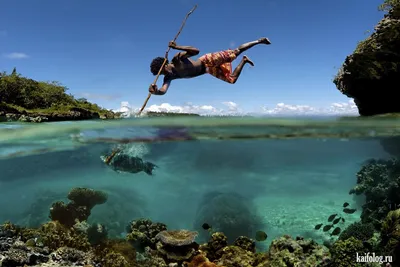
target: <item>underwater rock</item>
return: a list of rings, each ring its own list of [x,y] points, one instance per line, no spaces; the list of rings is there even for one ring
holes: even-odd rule
[[[364,204],[361,216],[361,220],[363,224],[370,223],[374,224],[376,229],[380,229],[381,223],[390,210],[395,210],[398,206],[400,202],[400,194],[398,193],[400,190],[400,161],[396,159],[392,159],[388,160],[371,160],[361,168],[357,175],[357,185],[348,193],[359,195],[364,194],[367,202]]]
[[[199,247],[195,240],[198,234],[199,233],[191,231],[185,230],[169,230],[171,231],[164,230],[156,235],[156,239],[162,241],[157,243],[157,251],[166,258],[166,262],[176,262],[180,263],[184,261],[189,260],[194,254]]]
[[[167,229],[166,225],[162,223],[153,223],[151,220],[142,218],[142,219],[135,220],[130,223],[126,229],[128,233],[126,237],[128,241],[132,242],[136,250],[140,252],[144,252],[146,247],[149,247],[155,251],[157,242],[156,238],[157,234]]]
[[[400,137],[398,136],[394,136],[392,137],[381,138],[380,140],[380,144],[386,153],[390,154],[391,156],[399,158],[400,156]]]
[[[278,239],[273,240],[270,246],[269,253],[268,251],[271,266],[301,266],[308,267],[323,266],[329,262],[331,257],[329,250],[324,246],[322,246],[310,239],[304,239],[298,236],[295,240],[286,235]]]
[[[214,191],[204,194],[200,203],[197,209],[196,216],[194,222],[194,229],[199,229],[199,240],[206,242],[209,237],[209,232],[204,231],[201,227],[205,221],[212,226],[214,232],[223,232],[227,238],[229,243],[232,243],[238,236],[251,236],[255,233],[257,229],[261,228],[262,223],[260,219],[252,213],[256,211],[256,209],[250,200],[236,193],[222,193]]]
[[[397,100],[398,86],[400,83],[400,20],[400,1],[385,1],[385,6],[390,8],[375,28],[375,32],[363,41],[359,43],[353,54],[346,57],[344,64],[339,70],[333,81],[337,88],[344,94],[349,97],[353,98],[358,108],[360,115],[365,116],[400,112],[400,106]]]

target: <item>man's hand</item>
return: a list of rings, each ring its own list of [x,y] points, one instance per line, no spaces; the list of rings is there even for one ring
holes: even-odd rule
[[[177,46],[176,42],[174,41],[170,41],[168,47],[172,48],[176,48]]]
[[[156,94],[158,92],[158,88],[156,84],[151,84],[149,87],[149,92],[152,94]]]

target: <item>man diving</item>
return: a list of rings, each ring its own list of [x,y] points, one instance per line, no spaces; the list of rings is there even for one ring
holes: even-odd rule
[[[232,64],[230,63],[245,51],[256,45],[261,44],[270,45],[271,43],[268,38],[260,38],[260,39],[240,45],[238,48],[206,54],[195,60],[190,57],[199,55],[199,49],[191,46],[179,46],[173,41],[169,42],[169,47],[174,49],[183,51],[176,54],[169,64],[168,60],[160,73],[165,76],[164,77],[163,85],[159,90],[156,84],[151,84],[149,88],[149,93],[156,95],[163,95],[167,92],[172,80],[186,78],[193,78],[207,73],[219,79],[232,84],[236,83],[244,66],[247,63],[254,67],[254,63],[246,56],[243,56],[242,60],[232,73]],[[165,59],[161,57],[157,57],[151,61],[150,69],[153,75],[157,75]]]

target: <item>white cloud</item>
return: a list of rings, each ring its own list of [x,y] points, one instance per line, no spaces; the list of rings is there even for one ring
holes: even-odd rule
[[[333,103],[329,106],[324,108],[314,107],[307,105],[292,105],[281,103],[276,104],[276,106],[271,108],[265,106],[255,111],[242,111],[237,103],[231,101],[221,102],[221,108],[215,107],[211,105],[195,105],[191,103],[187,103],[181,106],[179,105],[173,105],[169,103],[163,103],[159,105],[151,105],[143,111],[185,113],[194,113],[202,115],[258,115],[281,116],[326,115],[358,115],[358,110],[353,100],[343,103]],[[135,115],[138,112],[139,108],[133,107],[127,102],[121,102],[120,108],[114,111],[122,112],[127,116]]]
[[[160,105],[153,105],[149,106],[146,110],[148,111],[157,112],[166,112],[187,113],[194,113],[203,115],[210,114],[217,114],[223,110],[221,110],[216,108],[210,105],[194,105],[191,103],[187,103],[182,106],[175,106],[168,103],[163,103]]]
[[[4,57],[11,59],[22,59],[29,58],[29,56],[27,54],[18,52],[12,52],[14,53],[4,54]]]
[[[237,112],[239,111],[238,104],[234,102],[230,101],[226,101],[228,102],[222,102],[222,104],[228,107],[229,111],[233,112]]]
[[[333,103],[328,107],[314,107],[307,105],[293,105],[282,103],[278,103],[274,108],[269,108],[265,106],[261,108],[261,113],[268,115],[357,115],[358,111],[357,107],[354,102],[354,100],[350,100],[349,102],[339,103]]]

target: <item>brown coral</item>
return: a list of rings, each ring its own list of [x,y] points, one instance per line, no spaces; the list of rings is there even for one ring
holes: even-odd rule
[[[89,210],[85,207],[80,207],[76,206],[72,203],[65,204],[63,201],[58,201],[54,203],[53,203],[50,209],[50,211],[49,218],[53,221],[57,221],[66,226],[71,227],[76,223],[81,221],[85,221],[90,215],[90,210]]]
[[[162,223],[152,222],[151,220],[142,218],[142,219],[135,220],[130,223],[127,228],[128,235],[127,233],[126,239],[134,245],[135,249],[139,252],[144,252],[146,247],[150,247],[152,249],[156,249],[156,237],[158,233],[167,229],[166,225]]]
[[[97,260],[105,267],[131,267],[136,265],[136,252],[132,245],[128,241],[124,240],[105,240],[95,248],[95,252]]]
[[[102,204],[107,201],[107,194],[101,191],[97,191],[92,189],[84,188],[74,188],[68,193],[68,198],[72,201],[66,204],[62,201],[60,201],[53,203],[51,208],[49,217],[54,221],[57,221],[64,225],[68,227],[72,227],[75,223],[85,221],[87,220],[91,213],[91,209],[96,205]]]
[[[167,261],[172,262],[181,262],[189,259],[194,256],[194,254],[198,248],[198,245],[194,241],[198,234],[199,233],[191,231],[185,230],[176,230],[172,231],[163,231],[157,234],[156,238],[162,242],[157,243],[157,251],[165,257]]]
[[[229,246],[224,248],[220,251],[221,257],[215,262],[219,265],[232,266],[251,267],[255,266],[256,259],[255,258],[255,254],[249,251],[247,251],[239,247],[235,246]]]
[[[224,267],[221,265],[218,266],[214,263],[209,261],[203,254],[200,254],[196,256],[189,262],[184,262],[184,266],[187,267]]]
[[[78,206],[83,206],[89,208],[87,209],[91,209],[96,205],[104,204],[107,200],[108,196],[105,192],[86,188],[76,187],[78,188],[73,188],[68,194],[68,199]]]
[[[168,231],[166,230],[161,232],[156,235],[156,239],[158,239],[162,242],[167,245],[176,246],[182,246],[189,245],[193,243],[198,234],[198,232],[191,231],[187,230],[178,230]]]
[[[207,244],[204,244],[200,246],[200,250],[206,253],[207,258],[213,261],[216,259],[220,258],[220,253],[224,247],[228,246],[227,237],[221,232],[216,232],[212,234],[210,239]]]

